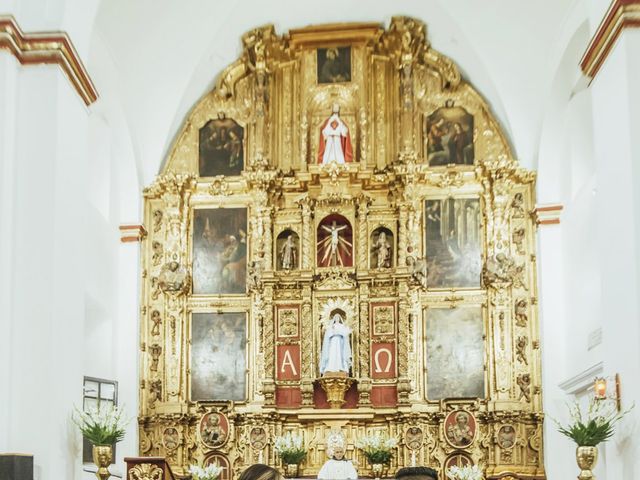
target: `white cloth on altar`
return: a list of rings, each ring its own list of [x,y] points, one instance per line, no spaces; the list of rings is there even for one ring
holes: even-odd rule
[[[322,467],[317,476],[318,480],[357,480],[358,476],[357,472],[351,461],[347,460],[341,460],[329,459]]]
[[[337,113],[333,113],[327,122],[321,133],[325,141],[325,147],[322,160],[322,164],[327,164],[334,161],[340,164],[346,163],[342,142],[342,137],[347,137],[349,133],[348,129]]]

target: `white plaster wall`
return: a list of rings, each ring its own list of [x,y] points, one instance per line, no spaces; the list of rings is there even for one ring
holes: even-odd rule
[[[592,85],[594,108],[594,139],[598,177],[598,205],[595,213],[598,226],[598,250],[602,282],[602,309],[604,360],[605,372],[619,372],[622,379],[625,405],[633,401],[640,404],[640,386],[636,380],[640,370],[638,290],[638,223],[640,212],[637,190],[639,152],[636,126],[640,107],[633,89],[637,89],[637,60],[640,50],[637,32],[623,35]],[[629,480],[639,475],[637,429],[634,425],[640,417],[640,412],[636,409],[625,421],[624,428],[607,447],[607,478]]]
[[[14,241],[12,232],[13,216],[13,202],[14,188],[13,184],[15,147],[15,100],[17,85],[17,64],[11,56],[0,56],[0,220],[0,278],[0,385],[6,386],[10,385],[12,374],[11,362],[12,346],[11,340],[13,320],[12,314],[13,306],[13,249]],[[9,434],[8,427],[11,416],[10,389],[3,387],[0,391],[0,426],[5,427],[0,429],[0,451],[8,451]]]
[[[538,194],[540,203],[560,202],[564,204],[561,226],[542,227],[539,233],[543,366],[543,397],[546,415],[566,421],[566,409],[562,403],[574,396],[559,388],[559,384],[576,379],[587,369],[601,362],[603,375],[622,374],[623,406],[640,402],[640,391],[635,380],[640,370],[640,356],[638,352],[638,220],[640,216],[637,187],[640,152],[637,133],[640,104],[633,88],[639,81],[637,61],[640,45],[638,31],[625,32],[591,86],[579,77],[578,60],[599,21],[593,12],[603,13],[602,2],[589,2],[581,15],[590,27],[586,33],[583,26],[577,28],[559,63],[549,96],[549,102],[542,127],[539,163]],[[637,429],[638,412],[634,410],[623,423],[614,439],[601,447],[601,459],[596,473],[599,479],[635,479],[639,471]],[[565,478],[576,473],[572,442],[558,434],[553,423],[547,422],[545,436],[548,478]],[[589,343],[589,335],[601,331],[601,341]],[[583,401],[588,392],[581,390],[577,394]],[[583,44],[582,51],[573,48]]]
[[[73,405],[81,405],[83,375],[92,375],[120,381],[119,401],[126,404],[132,418],[137,413],[137,309],[139,266],[137,244],[120,244],[118,224],[140,220],[141,189],[123,114],[114,103],[103,99],[88,110],[58,66],[19,66],[11,56],[0,51],[0,276],[0,451],[34,453],[36,480],[93,478],[82,471],[79,436],[68,420]],[[70,33],[79,52],[89,53],[96,2],[48,2],[23,1],[12,10],[0,9],[13,13],[25,31],[66,29]],[[123,456],[138,454],[135,419],[118,451],[116,472],[123,470]]]

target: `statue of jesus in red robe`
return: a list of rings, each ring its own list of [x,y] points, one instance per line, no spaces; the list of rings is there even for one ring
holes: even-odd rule
[[[354,161],[350,135],[348,127],[339,116],[340,108],[338,104],[333,104],[332,114],[321,126],[318,155],[318,164],[328,164],[332,162],[336,162],[342,164]]]

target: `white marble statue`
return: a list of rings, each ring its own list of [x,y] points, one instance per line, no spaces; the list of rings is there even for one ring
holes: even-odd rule
[[[344,322],[340,313],[335,313],[325,331],[321,352],[320,365],[320,374],[323,375],[327,372],[349,372],[352,362],[352,357],[350,341],[351,330]]]
[[[346,442],[341,433],[331,433],[327,441],[327,455],[331,458],[324,463],[317,477],[320,480],[357,480],[358,475],[353,463],[345,458],[345,447]]]

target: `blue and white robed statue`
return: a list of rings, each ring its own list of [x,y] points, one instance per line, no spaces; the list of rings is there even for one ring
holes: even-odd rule
[[[352,363],[352,356],[350,340],[351,330],[345,323],[340,313],[335,313],[325,330],[321,352],[320,365],[320,374],[323,375],[328,372],[345,372],[349,373]]]

